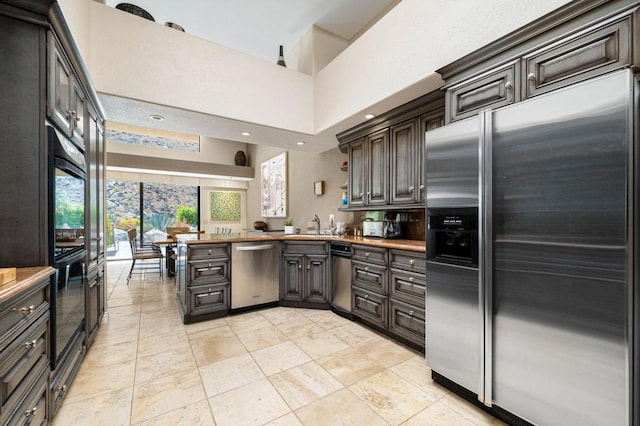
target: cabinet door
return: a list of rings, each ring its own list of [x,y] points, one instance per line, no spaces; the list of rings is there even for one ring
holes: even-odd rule
[[[423,347],[425,346],[425,311],[419,307],[392,299],[389,300],[389,330]]]
[[[87,112],[86,97],[77,79],[76,80],[72,73],[71,78],[71,89],[70,96],[71,114],[70,122],[72,133],[72,139],[80,146],[85,147],[85,142],[84,137]]]
[[[389,198],[389,145],[388,128],[369,135],[366,139],[367,141],[367,160],[366,165],[368,166],[367,181],[368,186],[366,193],[365,204],[370,205],[384,205],[388,204]]]
[[[302,301],[304,297],[303,290],[303,279],[304,281],[303,264],[304,256],[298,255],[285,254],[283,257],[283,273],[281,299],[283,300],[296,301]]]
[[[426,203],[426,165],[425,148],[426,144],[425,137],[425,133],[436,128],[444,126],[445,122],[444,111],[438,111],[440,112],[426,114],[420,117],[420,128],[416,146],[417,172],[418,175],[417,180],[418,202],[422,204]]]
[[[85,321],[86,339],[86,346],[90,346],[94,338],[98,328],[99,320],[99,313],[98,309],[99,297],[99,292],[101,288],[98,284],[96,276],[93,279],[89,279],[89,282],[86,294]]]
[[[418,193],[416,186],[417,166],[417,140],[418,120],[410,120],[410,121],[391,127],[390,134],[390,151],[391,159],[390,163],[391,177],[390,181],[391,195],[391,204],[411,204],[416,202]]]
[[[86,187],[86,199],[88,200],[87,219],[85,225],[85,236],[89,258],[89,262],[97,261],[99,252],[98,245],[99,232],[98,227],[101,219],[99,202],[97,194],[98,184],[98,166],[96,154],[98,150],[98,141],[97,118],[90,116],[89,123],[88,144],[86,153],[88,168],[88,181]]]
[[[96,171],[97,169],[96,182],[97,214],[97,252],[100,259],[104,257],[106,241],[105,228],[105,173],[105,148],[104,128],[101,120],[98,119],[97,126],[96,161]]]
[[[52,33],[48,33],[49,60],[48,91],[47,114],[51,120],[58,124],[59,128],[69,136],[71,136],[72,130],[72,123],[71,82],[72,76],[70,68],[59,47]]]
[[[349,206],[361,206],[365,205],[365,199],[366,185],[365,187],[366,168],[365,139],[363,138],[350,144],[348,150],[349,159],[348,180]]]
[[[328,303],[331,299],[328,275],[327,256],[309,255],[305,259],[305,300],[311,302]]]

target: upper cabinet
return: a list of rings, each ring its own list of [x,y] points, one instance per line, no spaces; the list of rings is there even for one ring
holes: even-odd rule
[[[520,30],[514,32],[439,70],[445,81],[446,97],[446,119],[447,123],[473,116],[486,109],[495,109],[613,71],[637,64],[640,52],[634,42],[640,39],[637,2],[626,0],[613,0],[594,6],[592,2],[576,1]]]
[[[364,210],[368,208],[385,209],[417,207],[424,208],[424,168],[423,164],[424,150],[424,134],[427,129],[438,127],[444,124],[444,94],[439,90],[410,102],[338,135],[341,151],[348,153],[348,206],[340,210]]]
[[[47,105],[47,115],[80,147],[84,149],[84,141],[87,112],[87,102],[85,94],[79,81],[75,76],[69,63],[65,56],[63,51],[52,33],[48,33],[49,74]]]

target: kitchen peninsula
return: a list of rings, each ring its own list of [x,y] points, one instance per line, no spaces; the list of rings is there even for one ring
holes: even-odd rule
[[[330,244],[337,242],[350,245],[353,261],[351,265],[351,312],[349,316],[363,321],[368,325],[416,348],[424,350],[425,324],[424,306],[425,290],[425,242],[416,240],[371,238],[355,236],[311,235],[244,232],[225,235],[199,235],[198,239],[184,241],[179,244],[177,252],[176,283],[177,298],[184,323],[202,321],[250,309],[274,305],[323,309],[332,309],[333,287],[331,276]],[[254,261],[243,262],[242,268],[234,265],[245,253],[255,253]],[[246,276],[246,270],[252,268],[254,263],[261,265],[255,274]],[[249,301],[239,304],[233,300],[245,294]],[[272,252],[267,262],[261,258],[267,251]]]

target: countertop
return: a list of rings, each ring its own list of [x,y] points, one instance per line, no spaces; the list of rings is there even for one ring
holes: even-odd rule
[[[388,248],[407,250],[421,252],[426,252],[426,241],[398,239],[388,239],[364,237],[346,236],[292,234],[286,235],[279,233],[240,232],[242,233],[222,234],[200,234],[198,239],[186,240],[186,244],[191,245],[218,243],[255,242],[266,241],[333,241]]]
[[[48,266],[42,266],[40,267],[32,267],[18,268],[16,272],[16,280],[0,285],[0,303],[2,303],[14,296],[28,289],[32,286],[40,282],[55,272],[55,268]]]

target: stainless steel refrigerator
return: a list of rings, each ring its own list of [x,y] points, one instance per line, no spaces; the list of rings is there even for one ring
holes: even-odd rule
[[[604,425],[638,425],[638,356],[639,264],[638,247],[640,148],[637,139],[637,83],[632,73],[627,70],[609,74],[456,123],[426,133],[427,233],[426,359],[436,379],[471,393],[488,406],[495,406],[534,424],[551,425],[583,424]]]

